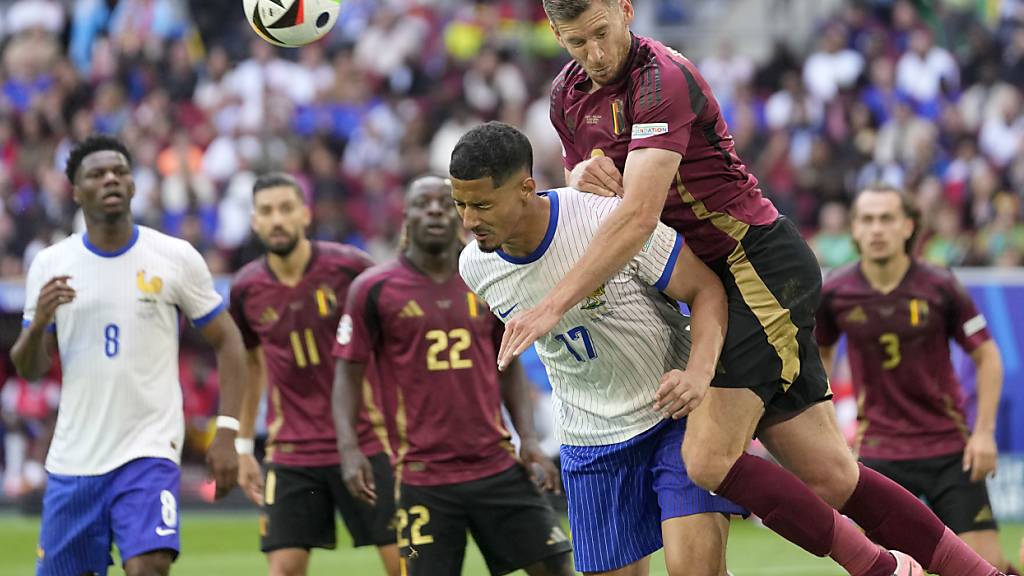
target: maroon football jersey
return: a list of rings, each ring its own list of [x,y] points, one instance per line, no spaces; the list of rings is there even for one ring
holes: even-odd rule
[[[620,171],[624,170],[626,158],[630,151],[643,148],[656,148],[674,151],[683,155],[678,175],[669,192],[662,214],[662,221],[682,233],[691,249],[705,262],[711,262],[729,254],[735,246],[737,232],[747,225],[769,224],[779,217],[777,210],[761,193],[756,181],[735,152],[733,139],[710,87],[693,64],[677,52],[652,39],[634,35],[625,73],[621,80],[589,94],[592,84],[584,69],[574,62],[568,63],[554,82],[551,97],[550,118],[562,141],[564,166],[569,170],[598,150],[613,160]]]
[[[331,410],[331,399],[335,363],[331,351],[345,299],[355,277],[373,264],[369,256],[356,248],[328,242],[313,242],[312,256],[299,284],[294,287],[283,285],[270,269],[265,257],[251,262],[237,273],[231,290],[230,311],[240,330],[247,348],[261,346],[266,360],[269,399],[267,417],[268,429],[267,460],[278,464],[300,466],[321,466],[334,465],[340,462]],[[360,447],[368,456],[380,452],[383,446],[372,427],[368,415],[363,412],[358,427]]]
[[[350,291],[335,347],[335,355],[353,362],[375,362],[379,378],[380,402],[392,444],[393,461],[402,481],[413,485],[434,485],[466,482],[498,473],[514,465],[509,433],[504,427],[501,412],[501,397],[496,363],[501,327],[483,302],[479,301],[456,272],[444,283],[436,282],[403,258],[371,269],[358,278]]]
[[[858,396],[860,426],[857,443],[861,457],[890,460],[921,459],[963,451],[968,433],[964,416],[964,398],[951,363],[949,341],[954,338],[965,351],[971,352],[990,339],[985,320],[969,296],[950,271],[915,260],[900,283],[890,294],[882,294],[871,287],[857,263],[835,271],[824,284],[822,302],[817,315],[816,338],[822,346],[834,346],[842,332],[846,334],[853,384]]]

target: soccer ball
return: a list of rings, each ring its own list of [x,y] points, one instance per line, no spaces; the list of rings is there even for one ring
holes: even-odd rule
[[[265,40],[278,46],[287,47],[297,47],[311,43],[325,36],[333,27],[337,21],[341,0],[242,0],[247,20],[257,34]]]

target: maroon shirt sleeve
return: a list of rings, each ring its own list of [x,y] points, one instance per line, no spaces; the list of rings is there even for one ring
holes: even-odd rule
[[[822,289],[822,294],[819,307],[816,316],[816,323],[814,334],[818,344],[821,346],[832,346],[838,341],[841,331],[837,324],[835,315],[831,307],[833,282],[826,282]]]
[[[338,326],[337,336],[332,349],[334,356],[353,362],[368,363],[374,351],[379,333],[379,318],[376,307],[376,298],[371,297],[371,292],[378,294],[384,280],[367,277],[363,275],[356,279],[348,291],[344,311]]]
[[[245,282],[239,282],[237,277],[233,283],[230,292],[230,303],[229,310],[232,317],[239,329],[243,339],[244,344],[247,349],[252,349],[260,346],[260,341],[258,336],[253,330],[245,314],[244,307]]]
[[[679,61],[671,60],[666,55],[633,72],[629,106],[632,111],[632,130],[629,151],[646,148],[655,148],[673,151],[685,156],[691,136],[691,131],[695,121],[707,103],[706,84],[698,81],[696,69],[687,68],[679,55]]]
[[[568,170],[572,170],[583,158],[576,149],[572,133],[566,123],[565,118],[565,91],[571,88],[566,78],[569,67],[567,67],[554,82],[552,88],[549,114],[551,123],[558,135],[561,142],[563,166]]]
[[[991,339],[985,318],[979,311],[968,293],[956,278],[951,273],[946,288],[947,295],[951,300],[950,304],[951,310],[950,319],[952,324],[948,327],[951,336],[966,352],[971,353],[983,344]]]

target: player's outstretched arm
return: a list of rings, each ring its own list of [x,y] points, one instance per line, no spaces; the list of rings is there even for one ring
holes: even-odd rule
[[[506,329],[499,352],[499,367],[504,368],[516,356],[553,328],[564,313],[603,284],[637,254],[658,224],[669,187],[676,175],[682,158],[679,153],[657,148],[646,148],[633,151],[627,157],[623,179],[624,199],[602,222],[584,255],[535,308],[521,313],[506,324]]]
[[[360,449],[356,429],[356,423],[362,404],[362,386],[365,378],[366,364],[337,358],[335,376],[332,393],[332,409],[341,461],[342,476],[350,493],[355,497],[372,505],[376,503],[376,493],[372,466]]]
[[[545,490],[559,494],[561,485],[558,470],[547,456],[541,450],[533,419],[533,405],[530,394],[529,385],[525,377],[524,372],[518,360],[514,360],[510,366],[500,374],[500,382],[503,401],[510,414],[512,422],[521,440],[519,457],[533,481]]]
[[[216,356],[220,391],[219,402],[219,415],[238,419],[244,387],[251,382],[247,375],[246,355],[241,335],[236,325],[227,312],[222,312],[199,329],[203,337],[214,349]],[[216,482],[216,498],[224,497],[236,485],[238,476],[238,460],[234,442],[238,430],[218,426],[215,436],[207,452],[207,465]]]
[[[998,454],[996,442],[994,437],[996,418],[1001,392],[1003,376],[1003,369],[1000,351],[994,340],[988,340],[970,353],[976,368],[977,391],[978,399],[977,403],[978,413],[973,432],[965,449],[963,465],[965,471],[970,470],[972,481],[976,482],[995,472]]]
[[[74,300],[76,292],[66,283],[70,276],[57,276],[52,278],[43,285],[34,304],[31,323],[23,328],[11,350],[11,357],[18,375],[28,380],[36,380],[49,370],[53,352],[56,348],[56,335],[48,329],[53,322],[58,307]]]
[[[235,444],[239,459],[239,469],[238,484],[249,499],[258,505],[262,505],[264,486],[260,466],[254,455],[255,422],[257,417],[260,401],[266,389],[266,365],[261,346],[257,346],[246,351],[249,384],[243,390],[240,413],[240,428]]]
[[[678,419],[687,415],[701,403],[713,378],[724,341],[727,324],[727,301],[723,286],[718,278],[687,246],[683,245],[665,292],[668,296],[688,304],[691,311],[691,350],[686,370],[672,370],[663,376],[656,398],[655,408],[666,416]]]

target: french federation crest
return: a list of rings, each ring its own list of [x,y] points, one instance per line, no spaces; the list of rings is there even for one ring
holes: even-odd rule
[[[605,287],[603,285],[586,297],[581,307],[582,310],[593,310],[605,305]]]

